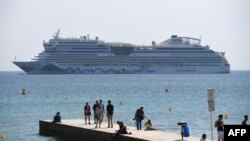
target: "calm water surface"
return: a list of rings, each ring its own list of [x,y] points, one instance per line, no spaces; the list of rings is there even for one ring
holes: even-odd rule
[[[179,128],[176,123],[179,122],[187,122],[190,130],[191,135],[199,136],[203,133],[207,133],[210,137],[210,115],[208,111],[207,96],[207,88],[214,88],[215,92],[215,111],[212,113],[214,122],[219,114],[227,115],[229,119],[225,119],[225,124],[240,124],[245,114],[250,115],[250,71],[234,71],[229,74],[138,74],[123,74],[73,75],[26,75],[21,72],[0,72],[0,134],[5,134],[6,138],[2,141],[47,141],[56,139],[49,137],[44,137],[39,135],[39,126],[38,121],[41,119],[50,119],[54,116],[55,112],[60,111],[62,115],[62,119],[75,119],[83,118],[83,107],[87,101],[92,106],[96,100],[102,99],[106,106],[107,100],[111,100],[115,107],[115,111],[114,120],[121,120],[130,126],[135,126],[133,118],[135,110],[143,105],[147,118],[150,118],[155,128],[163,131],[167,131],[179,133]],[[25,95],[21,95],[21,91],[24,87],[29,93]],[[169,88],[169,92],[165,92],[165,88]],[[217,137],[215,128],[213,134]]]

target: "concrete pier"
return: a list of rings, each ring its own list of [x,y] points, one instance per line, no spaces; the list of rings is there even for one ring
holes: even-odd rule
[[[51,120],[40,120],[39,123],[40,128],[39,131],[40,135],[49,136],[53,136],[61,138],[64,141],[111,141],[112,135],[116,132],[114,131],[119,129],[119,128],[115,121],[114,126],[114,128],[107,128],[107,123],[102,123],[101,128],[95,128],[95,124],[93,124],[93,120],[91,125],[85,125],[84,119],[74,119],[72,120],[64,120],[63,119],[61,123],[52,123]],[[127,130],[133,134],[122,135],[120,136],[119,141],[179,141],[182,139],[181,138],[180,134],[166,132],[158,131],[149,131],[139,130],[139,131],[134,127],[127,126]],[[187,137],[183,139],[186,141],[198,141],[201,139],[200,138],[190,136],[192,137]]]

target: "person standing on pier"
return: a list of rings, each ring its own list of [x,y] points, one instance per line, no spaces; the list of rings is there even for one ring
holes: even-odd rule
[[[109,127],[113,128],[113,124],[112,120],[114,108],[114,106],[112,105],[110,100],[108,100],[108,106],[107,104],[106,110],[108,121],[108,128],[111,128]]]
[[[244,118],[243,122],[242,120],[242,125],[247,125],[248,117],[248,115],[245,115]]]
[[[97,128],[99,124],[99,128],[101,128],[101,124],[102,122],[101,117],[103,113],[102,108],[99,102],[96,107],[95,114],[96,120],[96,124],[95,128]]]
[[[220,114],[218,117],[218,119],[215,123],[215,127],[217,127],[218,135],[218,141],[224,141],[224,128],[223,115]]]
[[[105,108],[104,104],[103,104],[101,99],[100,98],[99,102],[101,106],[102,110],[102,113],[100,121],[101,120],[102,123],[104,116],[105,112]]]
[[[98,100],[96,100],[96,102],[93,106],[94,118],[94,124],[96,124],[96,115],[95,117],[96,113],[95,113],[98,102]]]
[[[137,111],[136,111],[134,119],[136,120],[137,130],[141,130],[141,123],[145,116],[144,114],[143,107],[139,107],[141,108],[137,109]]]
[[[88,124],[92,124],[90,123],[91,109],[87,101],[86,104],[84,108],[85,119],[85,123],[86,125],[88,120]]]

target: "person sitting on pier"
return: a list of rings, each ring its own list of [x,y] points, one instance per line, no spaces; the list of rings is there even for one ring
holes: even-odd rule
[[[145,124],[146,129],[144,130],[156,130],[156,129],[152,127],[152,124],[150,118]]]
[[[57,112],[55,116],[54,115],[54,120],[52,121],[53,123],[60,122],[61,122],[61,119],[60,112]]]
[[[112,137],[112,141],[118,141],[120,133],[121,134],[132,134],[132,132],[128,132],[126,127],[124,123],[121,121],[117,121],[117,123],[119,126],[119,130],[117,131],[116,132]]]

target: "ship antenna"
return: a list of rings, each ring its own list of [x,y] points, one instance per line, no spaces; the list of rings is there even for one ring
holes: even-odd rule
[[[199,44],[200,44],[202,36],[200,34]]]
[[[56,39],[58,39],[59,38],[60,30],[59,28],[54,37]]]

